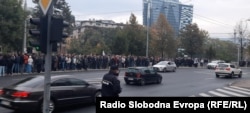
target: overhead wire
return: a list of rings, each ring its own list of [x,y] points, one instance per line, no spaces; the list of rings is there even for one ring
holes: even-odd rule
[[[206,17],[196,13],[193,13],[193,18],[207,22],[217,25],[227,27],[234,27],[234,26],[220,21]],[[125,13],[132,12],[130,13],[142,11],[141,9],[139,10],[128,10],[122,11],[110,12],[94,13],[82,15],[74,15],[80,17],[82,16],[95,15],[101,15],[110,14],[121,13]],[[231,33],[209,33],[212,34],[233,34]],[[190,13],[192,12],[185,14],[186,15],[192,14]]]

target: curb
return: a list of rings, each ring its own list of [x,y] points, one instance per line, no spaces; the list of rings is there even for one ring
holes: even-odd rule
[[[250,89],[250,85],[249,84],[250,84],[250,79],[247,79],[247,80],[239,80],[239,81],[232,82],[228,84],[228,86],[236,86],[236,87],[241,87],[241,88]],[[246,82],[248,82],[246,83]],[[248,84],[247,84],[248,83]]]

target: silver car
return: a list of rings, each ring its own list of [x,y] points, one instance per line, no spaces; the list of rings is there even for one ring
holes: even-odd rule
[[[154,65],[153,66],[154,69],[160,72],[170,72],[168,71],[172,72],[175,72],[177,68],[176,64],[174,63],[176,62],[170,61],[160,61],[160,62]]]

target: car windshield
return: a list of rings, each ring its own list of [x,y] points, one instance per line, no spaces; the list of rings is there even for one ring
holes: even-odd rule
[[[139,69],[133,68],[128,68],[127,72],[132,72],[136,73],[139,72]]]
[[[213,61],[210,63],[226,63],[223,61]]]
[[[30,88],[36,87],[44,82],[43,79],[44,81],[44,77],[30,77],[25,79],[24,79],[14,84],[13,85],[13,86],[26,87],[32,87]]]
[[[228,65],[226,64],[219,64],[218,67],[228,67]]]
[[[157,63],[157,65],[166,65],[168,63],[166,62],[161,62]]]

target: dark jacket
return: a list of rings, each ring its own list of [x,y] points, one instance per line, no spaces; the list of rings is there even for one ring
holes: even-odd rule
[[[117,77],[117,76],[112,73],[112,72],[108,72],[110,73],[105,74],[102,81],[102,97],[119,97],[119,95],[121,92],[120,82]]]

